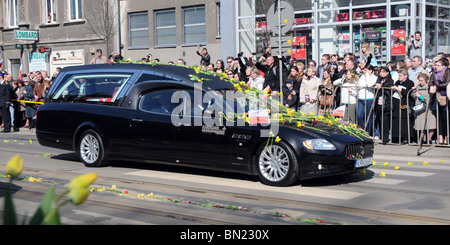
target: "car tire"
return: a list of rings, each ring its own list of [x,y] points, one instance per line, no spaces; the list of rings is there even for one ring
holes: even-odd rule
[[[281,142],[275,143],[275,142],[271,145],[267,145],[263,144],[260,148],[255,158],[255,166],[258,175],[262,183],[272,186],[288,186],[294,183],[298,178],[299,173],[299,169],[296,156],[290,146],[282,141]]]
[[[105,165],[104,160],[104,151],[103,142],[99,134],[93,130],[88,130],[82,133],[79,139],[78,150],[78,154],[85,166],[90,167],[100,167]]]

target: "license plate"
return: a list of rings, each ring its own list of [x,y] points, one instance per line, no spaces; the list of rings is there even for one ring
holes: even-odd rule
[[[368,158],[356,160],[355,164],[355,168],[365,167],[370,166],[373,164],[373,157],[370,157]]]

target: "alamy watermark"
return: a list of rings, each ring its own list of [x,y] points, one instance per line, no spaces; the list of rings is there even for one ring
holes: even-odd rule
[[[176,91],[171,98],[171,103],[177,104],[171,114],[171,121],[174,126],[196,126],[213,128],[216,127],[246,126],[247,125],[254,126],[261,125],[261,137],[272,137],[278,134],[279,130],[279,124],[277,120],[270,122],[270,114],[274,115],[279,113],[279,104],[277,96],[270,98],[265,94],[252,91],[245,93],[241,91],[232,90],[221,93],[214,91],[203,92],[202,84],[194,84],[194,93],[182,90]],[[253,124],[248,120],[252,120]]]

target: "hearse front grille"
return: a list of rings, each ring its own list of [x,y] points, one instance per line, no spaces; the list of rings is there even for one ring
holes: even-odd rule
[[[367,158],[373,156],[374,148],[373,142],[360,142],[356,143],[348,144],[345,149],[345,155],[347,159],[360,159]]]

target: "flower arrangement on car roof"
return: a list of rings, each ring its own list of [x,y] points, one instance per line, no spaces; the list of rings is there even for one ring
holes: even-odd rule
[[[295,125],[299,128],[307,128],[319,131],[323,131],[315,126],[319,124],[324,124],[330,126],[334,126],[347,133],[361,139],[370,137],[367,132],[353,123],[347,122],[341,118],[332,116],[328,111],[323,115],[306,114],[301,111],[296,111],[290,108],[288,108],[279,102],[274,104],[278,105],[278,109],[276,113],[270,113],[272,96],[268,96],[270,91],[266,90],[261,91],[257,89],[248,87],[246,83],[229,77],[224,73],[218,73],[205,70],[198,66],[188,66],[173,64],[176,66],[180,66],[192,69],[194,73],[189,75],[191,80],[201,83],[212,80],[202,75],[210,76],[214,76],[218,77],[222,80],[233,84],[235,90],[244,93],[248,99],[260,99],[267,100],[268,110],[271,122],[278,122],[281,124],[288,124]],[[168,65],[168,64],[153,62],[132,61],[131,59],[126,59],[116,62],[122,64],[126,63],[133,64],[164,65]],[[233,117],[248,120],[248,114],[246,113],[242,115],[237,113]],[[282,97],[282,91],[278,94]],[[230,117],[225,119],[230,120]],[[109,63],[112,65],[115,63]]]

